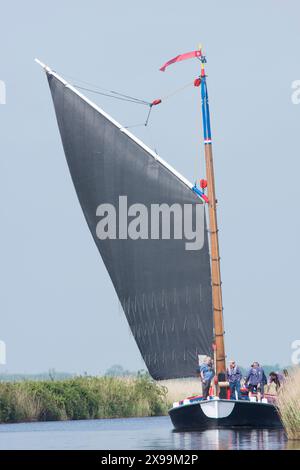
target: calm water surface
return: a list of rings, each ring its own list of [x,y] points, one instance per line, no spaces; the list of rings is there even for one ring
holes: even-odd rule
[[[295,448],[300,449],[300,442],[292,444],[287,442],[283,431],[279,430],[209,430],[201,432],[190,432],[178,433],[172,431],[172,425],[168,417],[154,417],[152,418],[137,418],[56,422],[5,424],[0,425],[0,449],[99,449],[103,450],[126,449],[165,449],[169,450],[178,449],[182,450],[211,449],[284,449]]]

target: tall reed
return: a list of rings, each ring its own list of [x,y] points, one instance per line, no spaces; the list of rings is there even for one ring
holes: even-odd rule
[[[290,371],[289,375],[283,385],[278,395],[277,404],[279,411],[280,416],[286,432],[288,438],[292,440],[300,440],[300,367],[298,367],[291,371]]]
[[[167,389],[167,397],[170,407],[173,403],[183,399],[189,397],[196,395],[201,395],[202,391],[201,383],[199,378],[191,378],[187,379],[171,379],[158,382]]]

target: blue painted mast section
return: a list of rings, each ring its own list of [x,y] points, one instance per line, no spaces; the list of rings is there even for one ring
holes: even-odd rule
[[[201,55],[201,76],[195,80],[195,86],[198,86],[199,83],[201,87],[202,111],[202,118],[203,128],[204,144],[211,144],[211,134],[210,115],[206,79],[204,68],[204,63],[206,63],[205,57]],[[195,183],[194,187],[192,188],[194,192],[207,202],[208,202],[208,199],[204,192],[199,189]]]
[[[211,134],[210,115],[208,97],[206,78],[204,74],[201,78],[201,87],[202,109],[202,117],[203,125],[204,143],[207,144],[211,144]]]

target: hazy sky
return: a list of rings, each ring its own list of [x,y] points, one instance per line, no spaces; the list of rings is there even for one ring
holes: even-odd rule
[[[119,306],[112,284],[87,227],[69,175],[56,122],[49,89],[43,71],[33,60],[38,57],[68,79],[73,77],[149,100],[162,97],[195,78],[199,71],[195,60],[175,65],[163,75],[158,70],[162,63],[179,53],[195,49],[200,41],[205,46],[211,110],[219,216],[227,355],[246,365],[255,359],[265,363],[290,364],[291,342],[300,337],[299,300],[300,227],[299,208],[300,189],[299,134],[300,106],[291,103],[291,83],[300,78],[299,56],[300,34],[299,23],[300,5],[297,0],[272,0],[244,2],[238,0],[216,1],[140,1],[112,2],[91,0],[15,1],[5,2],[1,0],[1,32],[0,80],[6,83],[7,103],[0,106],[0,201],[1,225],[0,264],[0,339],[7,343],[7,363],[0,371],[38,372],[52,367],[66,371],[100,373],[116,362],[129,369],[141,369],[143,362]],[[134,132],[191,181],[203,175],[203,147],[200,142],[200,110],[199,89],[189,88],[153,110],[150,131],[138,128]],[[94,95],[89,96],[124,125],[143,121],[145,108]]]

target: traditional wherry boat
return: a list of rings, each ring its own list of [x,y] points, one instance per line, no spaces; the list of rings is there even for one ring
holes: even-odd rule
[[[186,399],[181,403],[176,404],[169,412],[173,425],[176,430],[194,430],[224,428],[240,427],[263,428],[275,428],[282,427],[276,408],[273,404],[258,402],[252,402],[244,400],[237,400],[221,399],[218,397],[212,397],[208,400],[196,399]]]
[[[219,244],[210,116],[205,68],[206,59],[200,47],[199,50],[177,56],[166,63],[160,70],[165,71],[171,64],[192,58],[200,62],[201,72],[193,84],[201,89],[203,134],[207,178],[200,181],[200,187],[191,183],[124,127],[79,91],[59,75],[37,59],[45,71],[51,91],[64,150],[74,185],[88,225],[113,283],[130,327],[151,376],[157,380],[194,377],[200,355],[214,355],[217,378],[215,393],[206,401],[200,396],[188,398],[174,404],[169,413],[175,430],[192,430],[211,428],[243,426],[261,428],[282,426],[276,408],[273,403],[242,400],[228,400],[225,379],[225,354]],[[161,103],[160,99],[149,102],[111,91],[111,96],[149,106],[146,124],[152,107]],[[166,229],[160,217],[156,218],[158,229],[152,222],[153,208],[160,213],[167,211],[170,225],[171,212],[175,221],[172,228]],[[197,216],[196,233],[193,229],[180,231],[188,213]],[[111,218],[115,223],[113,229],[108,225]],[[145,212],[147,222],[140,216]],[[207,229],[207,212],[210,225]],[[124,230],[124,219],[127,225]],[[195,238],[192,242],[191,233]]]
[[[282,427],[278,412],[274,403],[274,397],[267,397],[258,403],[255,394],[251,401],[246,398],[242,400],[230,400],[224,388],[219,389],[218,396],[211,395],[208,400],[203,400],[201,396],[189,398],[175,403],[169,414],[176,430],[194,430],[206,428],[246,427],[263,428]],[[207,184],[205,179],[202,189],[207,185],[208,193],[208,198],[207,202],[209,215],[210,251],[212,286],[212,294],[214,329],[214,343],[213,347],[217,377],[220,385],[224,385],[226,365],[225,360],[224,330],[223,323],[223,306],[220,267],[220,260],[217,217],[217,201],[215,191],[215,186],[210,115],[205,67],[206,59],[200,50],[194,53],[201,63],[201,74],[195,81],[195,86],[200,86],[201,91],[202,107],[203,136],[205,153]],[[170,60],[162,68],[163,70],[172,63],[192,57],[194,55],[187,53]]]

